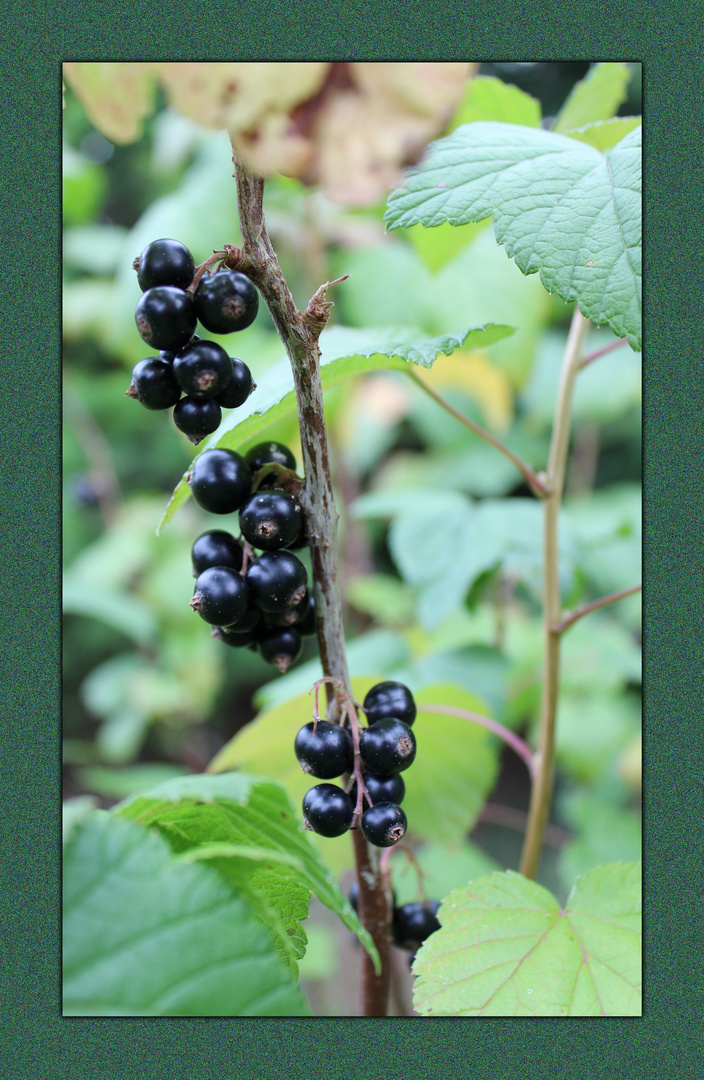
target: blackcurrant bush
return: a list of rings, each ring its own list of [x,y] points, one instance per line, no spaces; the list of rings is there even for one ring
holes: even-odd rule
[[[296,736],[294,743],[295,755],[303,771],[322,779],[331,779],[351,770],[353,765],[354,749],[352,738],[348,729],[322,720],[316,724],[312,721],[303,726]]]
[[[230,270],[222,270],[216,273],[202,277],[194,293],[194,300],[197,316],[204,327],[212,333],[225,334],[244,329],[253,322],[257,314],[259,302],[259,295],[251,280],[243,273]]]
[[[245,455],[253,473],[257,471],[265,465],[271,463],[277,463],[292,471],[296,470],[296,461],[294,456],[288,448],[282,443],[272,441],[258,444],[248,450]]]
[[[371,688],[365,697],[363,705],[370,725],[389,717],[394,717],[411,726],[416,718],[416,706],[410,690],[400,682],[384,681]]]
[[[173,420],[179,431],[186,435],[190,442],[196,445],[205,437],[217,430],[221,422],[222,414],[220,407],[214,400],[199,400],[189,397],[182,397],[173,410]]]
[[[194,259],[186,246],[176,240],[163,238],[152,242],[143,250],[139,258],[138,281],[140,288],[144,291],[156,286],[169,285],[185,289],[190,285],[195,273]]]
[[[303,800],[303,808],[304,824],[306,828],[326,837],[338,837],[349,830],[353,816],[353,807],[348,795],[340,788],[332,784],[324,783],[314,787],[307,792]]]
[[[246,576],[252,595],[254,603],[265,613],[283,612],[299,603],[305,594],[307,581],[307,573],[304,564],[294,555],[286,551],[266,551],[247,569]]]
[[[242,361],[236,358],[231,358],[232,373],[231,378],[226,388],[217,395],[217,400],[221,407],[230,409],[239,407],[245,402],[255,387],[249,367]]]
[[[193,498],[201,508],[211,513],[222,514],[232,513],[242,506],[251,492],[251,472],[248,464],[242,456],[231,450],[220,448],[214,448],[204,452],[195,460],[188,476],[188,481]]]
[[[239,571],[242,567],[243,551],[241,544],[228,532],[220,530],[212,530],[202,534],[197,538],[192,547],[192,564],[196,576],[206,569],[215,566],[227,566]]]
[[[232,366],[230,358],[223,348],[213,341],[199,341],[194,344],[190,343],[175,356],[173,363],[173,378],[189,396],[196,399],[213,399],[226,388],[232,376]]]
[[[135,319],[139,335],[155,349],[178,351],[190,341],[196,326],[197,319],[192,299],[184,290],[172,286],[164,285],[148,289],[139,300],[135,312]]]
[[[133,369],[130,386],[126,392],[126,396],[137,399],[145,408],[152,410],[158,410],[172,407],[178,402],[181,396],[181,390],[174,379],[171,366],[168,362],[158,358],[147,358],[137,363]]]
[[[406,724],[395,718],[386,718],[363,730],[360,739],[360,750],[362,758],[370,771],[382,777],[392,776],[405,770],[413,763],[416,753],[416,740],[411,728]]]
[[[285,673],[288,669],[298,658],[302,650],[302,638],[295,628],[263,628],[258,634],[258,646],[260,654],[265,661],[274,665],[281,673]]]
[[[194,595],[189,604],[208,623],[220,627],[235,624],[247,611],[249,601],[247,584],[242,576],[230,567],[211,567],[202,572],[196,580]]]
[[[302,521],[302,513],[299,501],[292,495],[277,488],[253,494],[239,511],[239,526],[244,537],[253,547],[269,551],[287,547],[296,540],[300,532]]]
[[[440,903],[434,901],[425,904],[419,903],[410,903],[394,909],[391,927],[393,941],[399,947],[414,951],[433,933],[441,927],[436,915]]]
[[[407,818],[402,808],[392,802],[378,802],[363,813],[361,820],[361,830],[368,842],[377,847],[390,847],[399,841],[405,834],[407,826]]]
[[[400,805],[405,795],[405,784],[402,776],[396,775],[389,777],[381,777],[371,773],[364,773],[364,782],[373,805],[379,802],[390,802]],[[357,798],[357,785],[356,780],[350,792],[350,796],[355,806]],[[368,805],[365,799],[364,805]]]

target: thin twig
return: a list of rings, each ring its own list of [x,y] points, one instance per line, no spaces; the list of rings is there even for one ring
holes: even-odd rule
[[[627,344],[627,339],[623,338],[613,342],[606,346],[589,354],[583,358],[578,367],[580,370],[601,357]]]
[[[497,721],[469,710],[438,704],[422,704],[422,712],[442,714],[455,716],[484,727],[498,736],[520,756],[526,765],[531,776],[533,776],[535,767],[535,754],[521,738]]]
[[[511,461],[521,473],[537,498],[545,498],[549,492],[544,480],[540,478],[533,469],[519,458],[497,438],[457,410],[413,371],[409,369],[408,374],[427,394],[456,419],[490,444]]]
[[[554,629],[560,618],[561,609],[558,574],[558,521],[563,489],[570,434],[573,391],[579,367],[583,345],[590,323],[576,308],[573,316],[563,362],[554,420],[547,473],[550,493],[543,501],[543,600],[544,656],[539,741],[529,807],[527,828],[519,870],[525,877],[534,878],[538,868],[551,801],[553,784],[555,728],[559,682],[560,636]]]
[[[642,590],[642,585],[641,584],[610,594],[586,605],[571,613],[566,613],[562,620],[553,626],[553,632],[557,634],[561,634],[578,620],[591,612],[599,609],[616,602],[621,599],[639,592]]]

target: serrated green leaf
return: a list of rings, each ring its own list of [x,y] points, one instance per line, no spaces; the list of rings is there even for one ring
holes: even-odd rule
[[[428,338],[423,332],[411,327],[372,329],[356,329],[332,327],[322,333],[320,340],[322,386],[326,389],[354,376],[385,369],[406,370],[410,362],[430,369],[439,354],[450,355],[456,348],[471,349],[482,348],[513,334],[513,327],[489,324],[455,333]],[[241,409],[232,412],[214,435],[203,443],[203,452],[214,447],[238,449],[251,440],[265,427],[279,419],[296,406],[289,360],[282,360],[266,373],[266,377]],[[190,495],[185,473],[173,494],[157,530],[158,533]]]
[[[280,863],[262,868],[253,860],[232,856],[212,858],[211,865],[229,880],[262,894],[281,922],[289,941],[281,941],[276,926],[270,927],[277,937],[279,947],[290,945],[300,955],[297,942],[305,943],[305,936],[299,924],[306,916],[311,891],[354,932],[377,963],[378,957],[374,945],[322,860],[282,786],[268,778],[238,773],[206,775],[176,779],[127,800],[115,809],[122,816],[159,829],[178,853],[215,843],[239,847],[259,847],[281,851],[300,860],[303,867],[302,873]],[[211,771],[224,757],[222,752],[211,766]],[[234,767],[230,761],[220,765],[220,769]],[[297,767],[291,743],[290,755]],[[251,723],[243,731],[250,731]]]
[[[510,870],[479,879],[447,896],[438,914],[442,926],[423,944],[415,962],[414,1005],[423,1016],[641,1016],[640,863],[613,864],[596,868],[577,881],[564,910],[546,889]]]
[[[562,106],[553,126],[555,132],[563,133],[599,121],[607,120],[613,117],[628,95],[627,88],[632,74],[627,63],[599,63],[594,65],[583,79],[576,83]]]
[[[586,143],[603,153],[615,146],[624,137],[641,124],[641,119],[638,115],[631,117],[616,117],[580,127],[565,132],[569,137]]]
[[[242,897],[209,866],[176,864],[164,839],[133,823],[106,814],[92,816],[80,824],[66,847],[64,869],[64,935],[63,939],[64,1007],[66,1015],[285,1016],[310,1014],[302,994],[274,952],[270,938]]]
[[[636,128],[604,155],[593,148],[557,133],[505,124],[479,123],[465,125],[431,146],[424,162],[408,172],[402,185],[389,196],[385,220],[390,230],[422,223],[429,228],[447,221],[456,226],[493,216],[495,237],[526,275],[537,272],[547,292],[556,291],[565,302],[577,301],[583,314],[598,326],[605,324],[637,350],[641,344],[641,130]]]

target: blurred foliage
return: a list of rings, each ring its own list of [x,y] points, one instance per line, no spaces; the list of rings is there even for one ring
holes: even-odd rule
[[[64,116],[64,540],[65,592],[63,725],[68,828],[86,812],[183,772],[201,772],[222,747],[264,709],[240,738],[250,741],[271,722],[285,727],[280,769],[295,767],[292,746],[296,730],[311,717],[308,690],[321,671],[313,638],[293,671],[280,677],[252,651],[223,648],[192,610],[191,543],[207,527],[237,528],[233,519],[215,523],[190,500],[156,536],[167,501],[195,452],[165,413],[149,412],[124,396],[132,366],[146,354],[132,318],[139,291],[131,262],[152,238],[171,235],[189,245],[197,262],[239,237],[228,137],[199,128],[160,105],[137,142],[117,147],[96,132],[72,93],[67,92]],[[444,412],[399,370],[360,376],[325,392],[339,521],[350,670],[354,678],[400,678],[420,694],[426,686],[449,686],[534,743],[543,647],[540,617],[540,513],[519,473],[501,456]],[[383,204],[348,211],[294,180],[273,177],[266,185],[267,224],[296,303],[301,307],[319,284],[348,272],[351,278],[336,290],[331,324],[358,329],[411,325],[431,337],[490,322],[516,327],[515,335],[479,351],[442,357],[422,377],[455,407],[494,433],[537,470],[546,464],[559,368],[572,310],[516,269],[484,224],[384,234]],[[557,893],[599,862],[638,858],[640,809],[640,598],[636,595],[576,623],[565,636],[557,735],[557,793],[552,826],[562,838],[546,856],[540,881]],[[580,375],[575,396],[573,434],[560,532],[563,604],[570,609],[640,581],[640,358],[626,347],[603,356]],[[409,834],[432,898],[505,864],[506,838],[516,827],[490,818],[468,839],[482,798],[492,806],[526,807],[528,779],[490,739],[486,783],[463,818],[441,832],[442,808],[421,785],[413,798],[430,820],[410,822]],[[486,64],[447,129],[472,119],[502,119],[501,110],[520,104],[528,124],[555,115],[576,80],[588,72],[585,64]],[[249,364],[260,386],[283,353],[263,304],[252,328],[219,342]],[[324,927],[301,968],[304,982],[330,976],[328,932],[343,957],[348,931]],[[421,896],[416,873],[399,852],[391,861],[394,884],[403,901]],[[441,771],[451,759],[452,721],[435,715],[439,743],[432,759]],[[300,453],[295,416],[280,416],[265,432]],[[640,111],[638,78],[631,78],[620,116]],[[615,341],[608,331],[591,332],[590,352]],[[338,874],[351,866],[348,841],[344,857],[327,859]],[[324,858],[340,842],[321,843]]]

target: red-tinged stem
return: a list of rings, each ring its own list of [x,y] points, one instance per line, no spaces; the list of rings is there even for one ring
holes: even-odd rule
[[[423,712],[443,714],[455,716],[484,727],[493,732],[515,751],[523,760],[526,765],[531,776],[534,772],[534,753],[530,748],[521,738],[497,721],[477,713],[459,708],[434,703],[430,704],[423,703],[422,708]]]
[[[615,592],[588,604],[571,613],[566,613],[562,620],[553,626],[553,631],[558,634],[562,634],[578,620],[589,613],[616,602],[628,596],[636,594],[642,590],[642,585],[639,585]]]

